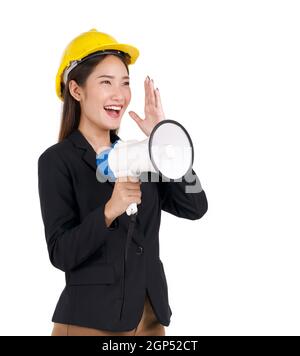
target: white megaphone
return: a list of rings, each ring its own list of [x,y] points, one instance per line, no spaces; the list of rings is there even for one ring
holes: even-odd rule
[[[154,172],[170,181],[181,178],[189,171],[193,164],[194,156],[194,151],[192,141],[186,129],[179,123],[173,120],[163,120],[156,125],[148,138],[142,141],[138,141],[134,140],[126,141],[119,140],[114,143],[112,148],[101,152],[96,156],[97,166],[97,179],[101,182],[103,177],[115,180],[116,178],[128,176],[135,177],[139,177],[142,172]],[[131,203],[125,212],[129,215],[137,213],[137,203]]]

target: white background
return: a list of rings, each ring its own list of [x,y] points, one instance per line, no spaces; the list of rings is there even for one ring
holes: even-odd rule
[[[144,115],[144,78],[149,74],[160,90],[166,117],[181,122],[189,132],[194,143],[195,153],[194,168],[208,197],[208,212],[202,219],[195,221],[180,219],[163,211],[160,235],[161,256],[168,280],[170,303],[173,313],[166,335],[299,335],[300,304],[299,267],[300,229],[299,142],[300,53],[299,48],[300,14],[298,1],[201,1],[197,0],[175,1],[73,1],[16,1],[2,2],[0,6],[1,66],[1,182],[0,186],[1,224],[0,270],[1,276],[0,335],[50,335],[52,328],[51,316],[64,285],[64,274],[52,266],[48,258],[37,189],[37,159],[46,148],[57,142],[61,104],[55,94],[55,76],[64,47],[76,36],[93,28],[112,35],[120,42],[132,44],[140,50],[140,58],[130,68],[132,99],[129,109]],[[144,135],[126,112],[123,118],[120,135],[124,139],[145,139]]]

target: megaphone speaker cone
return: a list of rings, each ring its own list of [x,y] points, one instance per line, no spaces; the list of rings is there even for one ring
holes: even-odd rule
[[[172,120],[163,120],[156,125],[152,131],[149,138],[149,146],[148,146],[151,163],[159,174],[169,180],[174,180],[182,178],[190,169],[192,167],[194,159],[194,150],[192,141],[187,131],[179,122]]]

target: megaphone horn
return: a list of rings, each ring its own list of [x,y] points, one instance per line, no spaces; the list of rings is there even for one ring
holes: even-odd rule
[[[119,177],[131,176],[138,177],[144,172],[153,172],[157,173],[163,178],[170,181],[176,180],[181,178],[189,171],[193,164],[194,158],[194,152],[192,140],[186,129],[179,123],[173,120],[161,120],[153,129],[149,137],[142,141],[131,140],[127,141],[118,140],[113,147],[98,154],[96,158],[97,164],[97,170],[101,175],[113,180]],[[130,215],[137,212],[137,205],[134,203],[127,208],[126,213]]]

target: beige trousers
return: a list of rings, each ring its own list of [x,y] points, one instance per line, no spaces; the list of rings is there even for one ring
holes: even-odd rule
[[[137,327],[129,331],[125,331],[123,332],[103,330],[90,328],[69,324],[54,323],[53,330],[51,336],[165,336],[165,327],[159,323],[155,315],[150,302],[148,296],[146,296],[143,313],[140,321]]]

